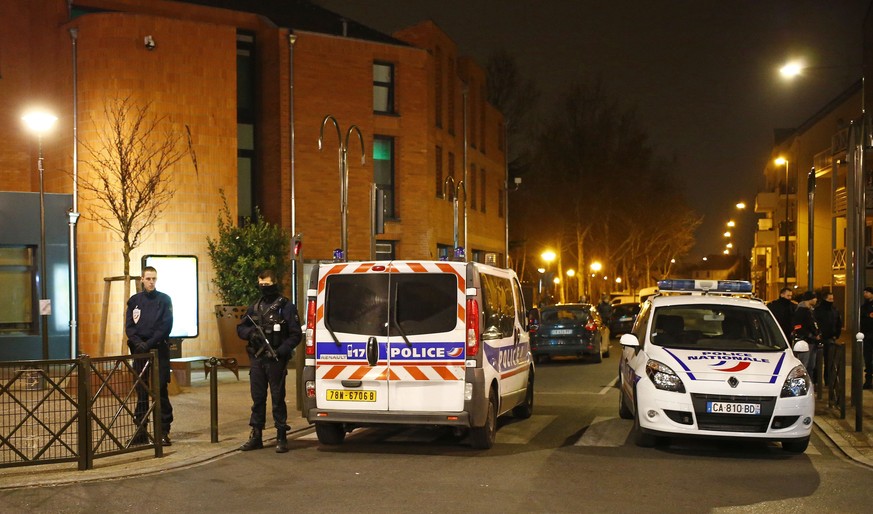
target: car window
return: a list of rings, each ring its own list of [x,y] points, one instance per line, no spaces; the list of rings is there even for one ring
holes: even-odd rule
[[[655,311],[650,341],[655,344],[667,347],[718,351],[722,350],[741,351],[782,351],[786,346],[786,342],[779,332],[771,314],[767,311],[736,306],[691,304],[693,305],[675,305],[659,307]]]
[[[645,336],[648,324],[649,314],[651,311],[651,304],[646,303],[641,306],[641,310],[634,323],[632,330],[632,334],[635,335],[641,345],[645,345]]]
[[[481,279],[483,294],[483,339],[494,339],[512,337],[514,328],[515,308],[511,282],[507,279],[486,274],[482,274]]]
[[[377,336],[387,336],[388,304],[388,274],[362,274],[360,275],[335,275],[327,277],[325,306],[326,304],[325,323],[331,331]]]
[[[590,316],[589,307],[571,306],[559,306],[543,309],[541,315],[541,323],[577,322],[586,323]]]
[[[396,299],[393,303],[394,316],[397,323],[406,335],[412,335],[445,332],[455,330],[458,320],[458,300],[457,279],[454,274],[446,273],[426,274],[416,273],[392,275],[391,282],[395,290]]]

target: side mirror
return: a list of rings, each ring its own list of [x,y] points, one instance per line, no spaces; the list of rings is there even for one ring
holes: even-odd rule
[[[803,340],[800,340],[794,343],[793,349],[794,353],[799,353],[808,352],[809,350],[809,346],[807,342]]]
[[[640,346],[639,342],[637,338],[634,334],[626,333],[621,336],[619,341],[621,345],[625,347],[630,347],[637,348]]]

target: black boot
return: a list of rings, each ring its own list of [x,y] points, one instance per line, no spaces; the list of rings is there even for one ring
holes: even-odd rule
[[[287,432],[288,428],[287,426],[277,429],[277,436],[276,453],[284,453],[288,452],[287,439]]]
[[[244,444],[240,448],[240,450],[245,451],[249,451],[263,448],[262,433],[262,428],[253,427],[251,432],[250,439]]]
[[[869,376],[867,376],[865,381],[862,388],[866,390],[873,389],[873,377]]]

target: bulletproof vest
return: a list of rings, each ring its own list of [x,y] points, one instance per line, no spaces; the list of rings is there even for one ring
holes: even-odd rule
[[[272,347],[278,348],[287,329],[287,325],[282,315],[282,310],[287,300],[284,297],[280,296],[271,303],[259,300],[255,309],[257,316],[257,321],[267,338]]]

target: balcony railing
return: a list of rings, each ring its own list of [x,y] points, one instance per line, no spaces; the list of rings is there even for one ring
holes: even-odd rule
[[[846,248],[836,248],[832,250],[832,270],[845,270],[847,261],[847,252]]]

